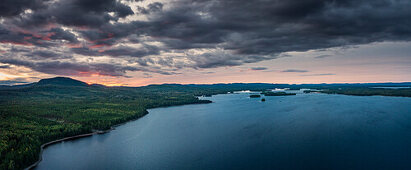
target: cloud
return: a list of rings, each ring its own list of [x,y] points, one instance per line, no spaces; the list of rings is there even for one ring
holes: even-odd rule
[[[130,7],[116,0],[60,0],[53,3],[49,3],[48,7],[30,14],[26,17],[18,19],[15,19],[15,22],[23,26],[38,26],[45,25],[51,23],[59,24],[67,26],[75,26],[79,27],[83,26],[90,27],[98,27],[111,21],[116,21],[121,18],[134,14]]]
[[[26,79],[22,78],[13,78],[15,79],[5,80],[0,80],[0,85],[13,85],[24,84],[29,83]]]
[[[147,73],[143,73],[143,78],[152,78],[153,77],[152,74]]]
[[[0,65],[0,69],[6,69],[11,67],[8,65]]]
[[[110,75],[124,75],[126,71],[136,71],[123,64],[128,61],[131,66],[139,65],[137,71],[155,71],[161,74],[173,74],[166,69],[181,69],[187,67],[196,69],[235,66],[278,58],[288,52],[295,51],[321,50],[333,47],[342,47],[388,41],[411,41],[411,22],[409,22],[411,1],[403,0],[311,0],[307,1],[293,0],[284,1],[270,0],[228,0],[224,1],[206,0],[176,0],[165,3],[153,2],[137,6],[136,1],[104,0],[23,0],[17,1],[5,0],[0,3],[0,46],[8,51],[17,46],[24,46],[38,51],[33,53],[27,52],[17,52],[21,55],[26,55],[26,60],[20,60],[31,64],[26,66],[38,71],[51,74],[74,74],[83,69],[89,71]],[[95,58],[103,56],[118,60],[118,63],[109,63],[110,66],[99,66],[99,62],[85,62],[83,58],[90,57]],[[43,68],[42,65],[65,64],[70,68],[61,67],[50,69]],[[74,56],[71,61],[56,61],[59,59]],[[323,55],[315,58],[323,58],[329,56]]]
[[[410,32],[401,24],[396,24],[386,18],[405,21],[403,17],[411,15],[402,5],[410,5],[411,3],[403,1],[387,1],[383,0],[375,1],[326,1],[322,0],[302,1],[247,1],[243,0],[233,1],[197,1],[193,3],[187,0],[177,1],[174,7],[155,17],[151,23],[156,30],[150,30],[152,35],[163,37],[174,38],[173,42],[164,42],[172,48],[192,48],[203,46],[221,44],[224,48],[233,50],[239,54],[265,55],[291,51],[304,51],[312,49],[317,49],[387,40],[409,40]],[[366,18],[374,18],[367,21]]]
[[[53,28],[48,30],[44,30],[36,32],[34,31],[24,30],[24,28],[14,28],[16,27],[0,23],[0,44],[8,44],[19,45],[30,46],[43,47],[58,46],[62,44],[60,43],[65,43],[69,44],[78,43],[77,37],[72,33],[64,30],[60,28]]]
[[[311,74],[299,75],[302,76],[326,76],[335,75],[337,74],[329,73],[325,73],[321,74]]]
[[[159,2],[153,2],[155,3],[150,3],[147,8],[139,6],[138,5],[137,9],[140,14],[149,14],[153,12],[157,12],[162,10],[163,6],[163,4]]]
[[[71,58],[71,56],[65,56],[61,54],[56,53],[51,51],[45,50],[39,50],[35,51],[29,54],[26,55],[29,56],[33,56],[42,58],[51,59],[67,58]]]
[[[166,75],[178,74],[180,73],[151,69],[139,67],[125,66],[120,64],[110,63],[95,63],[91,64],[79,62],[62,62],[58,61],[38,62],[33,62],[20,60],[16,59],[0,58],[0,63],[10,64],[11,65],[27,67],[39,72],[50,74],[58,75],[75,76],[83,76],[100,75],[107,76],[120,77],[118,76],[126,77],[126,71],[139,71],[156,73]]]
[[[135,48],[122,46],[110,49],[103,52],[102,53],[102,54],[111,56],[115,57],[122,56],[137,57],[141,57],[149,55],[158,55],[159,53],[159,48],[155,47],[157,46],[144,45],[143,47],[139,48]]]
[[[79,54],[86,56],[101,56],[102,54],[96,50],[85,47],[75,47],[77,48],[73,48],[69,49],[72,50],[70,51],[74,53]]]
[[[23,84],[28,83],[30,82],[20,81],[6,80],[0,80],[0,85],[12,85]]]
[[[319,58],[317,59],[330,57],[333,55],[321,55],[314,57],[317,58]]]
[[[269,68],[263,67],[252,67],[251,70],[267,70]]]
[[[4,0],[0,1],[0,17],[7,17],[14,16],[18,15],[28,9],[32,10],[36,10],[44,7],[44,2],[46,1],[40,0],[21,0],[17,1],[13,0]]]
[[[288,72],[295,73],[299,73],[310,72],[308,70],[304,70],[292,69],[286,69],[288,70],[284,70],[280,72]]]
[[[216,72],[211,71],[207,71],[209,72],[200,72],[203,74],[212,74]]]

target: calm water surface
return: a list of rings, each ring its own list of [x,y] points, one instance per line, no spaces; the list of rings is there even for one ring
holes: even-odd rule
[[[149,110],[149,114],[140,119],[123,125],[108,133],[52,145],[43,152],[43,160],[36,169],[48,169],[52,170],[63,169],[182,169],[362,169],[411,169],[411,98],[374,96],[366,97],[319,94],[299,94],[295,96],[277,96],[265,97],[267,101],[262,103],[259,98],[248,98],[249,93],[218,95],[206,99],[213,100],[213,104],[190,105],[153,109]]]

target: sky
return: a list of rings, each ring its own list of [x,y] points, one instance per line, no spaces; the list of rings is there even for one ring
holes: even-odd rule
[[[0,5],[0,85],[11,85],[35,82],[41,79],[59,76],[71,77],[90,83],[97,83],[112,86],[137,86],[167,83],[198,84],[252,82],[300,84],[305,83],[356,83],[379,82],[411,82],[411,1],[407,0],[261,0],[246,0],[1,0]]]

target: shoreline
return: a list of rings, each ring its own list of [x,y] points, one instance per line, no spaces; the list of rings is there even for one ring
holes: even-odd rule
[[[36,162],[24,169],[25,170],[30,170],[36,167],[42,160],[42,154],[45,148],[46,148],[51,145],[62,142],[67,141],[73,140],[86,137],[92,136],[98,134],[102,134],[110,132],[110,131],[116,129],[112,127],[110,129],[102,131],[97,131],[89,133],[81,134],[73,136],[63,138],[55,140],[42,144],[40,150],[39,154],[39,158]],[[133,120],[138,120],[136,119],[135,119]],[[132,120],[131,120],[129,121],[134,121]]]
[[[55,140],[42,144],[40,148],[39,157],[38,155],[39,159],[37,161],[26,168],[23,169],[25,170],[31,170],[37,166],[42,160],[42,154],[45,148],[46,149],[48,146],[62,142],[67,141],[83,138],[95,135],[98,135],[107,133],[116,129],[114,128],[125,124],[132,121],[135,121],[150,113],[146,110],[145,114],[134,119],[129,120],[112,126],[111,125],[110,129],[104,130],[97,130],[93,132],[89,133],[81,134],[73,136],[63,138]]]
[[[169,107],[186,105],[195,104],[208,104],[213,102],[211,101],[212,102],[196,103],[189,103],[180,105],[164,106],[157,107],[153,108],[150,108],[146,109],[145,114],[142,115],[134,119],[129,120],[112,126],[107,130],[99,130],[89,133],[81,134],[73,136],[63,138],[55,140],[45,143],[41,145],[39,154],[38,159],[37,161],[26,168],[23,169],[26,170],[31,170],[37,166],[42,160],[42,154],[45,148],[46,148],[51,145],[66,141],[73,140],[81,138],[83,138],[95,135],[104,134],[109,132],[116,129],[114,128],[125,124],[132,121],[135,121],[143,117],[148,114],[149,114],[148,109],[153,109],[158,108]]]
[[[91,132],[93,133],[89,133],[77,135],[69,137],[58,139],[41,145],[41,148],[39,153],[39,157],[38,161],[37,161],[31,165],[24,169],[25,170],[30,170],[36,167],[42,160],[42,154],[44,149],[50,145],[61,142],[69,140],[77,139],[79,138],[91,136],[95,134],[97,134],[97,132]]]

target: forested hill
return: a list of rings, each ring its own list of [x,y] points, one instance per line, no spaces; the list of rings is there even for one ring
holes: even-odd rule
[[[196,96],[217,94],[243,90],[263,91],[267,89],[282,88],[298,89],[303,88],[321,89],[325,93],[334,93],[356,95],[373,95],[406,96],[411,97],[411,88],[397,89],[382,89],[373,87],[411,87],[411,83],[340,84],[318,84],[300,85],[278,84],[252,83],[247,84],[243,83],[205,85],[186,85],[174,84],[152,85],[140,87],[108,87],[96,84],[91,85],[74,79],[62,77],[43,79],[36,83],[14,86],[0,86],[0,169],[23,169],[37,160],[41,144],[61,138],[109,128],[114,125],[143,116],[147,113],[146,109],[156,107],[211,102],[206,100],[199,100]]]
[[[65,77],[54,77],[56,78],[43,79],[39,81],[36,85],[54,85],[71,86],[88,86],[88,84],[84,82],[80,81]]]

